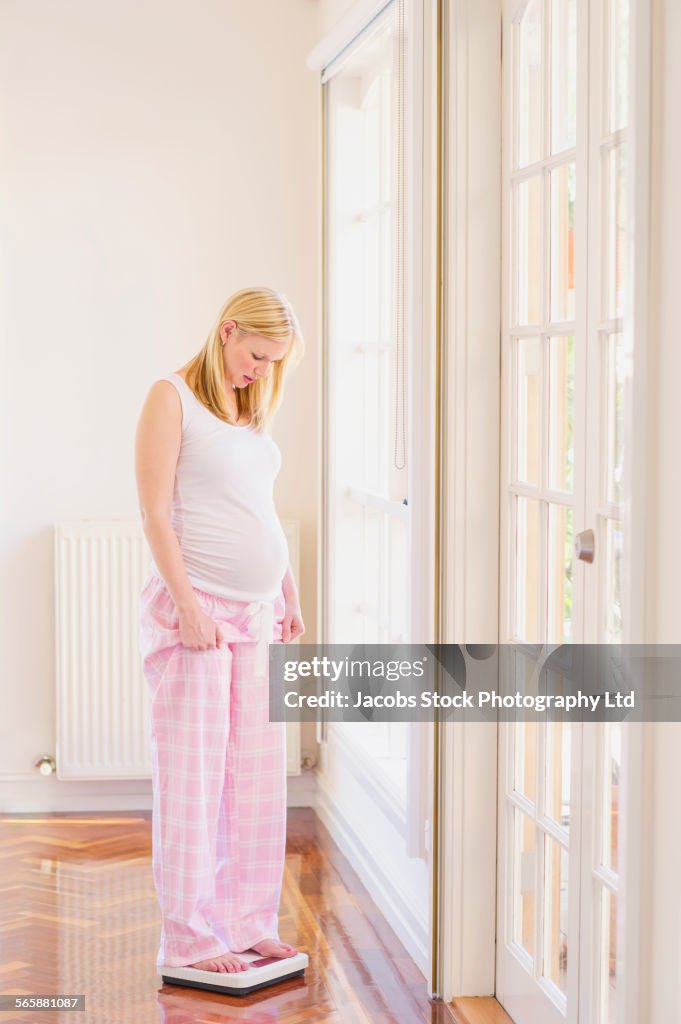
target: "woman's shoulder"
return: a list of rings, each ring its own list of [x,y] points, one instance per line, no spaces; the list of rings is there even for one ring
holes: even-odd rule
[[[171,409],[181,409],[183,431],[187,427],[193,416],[192,404],[189,400],[189,394],[190,390],[183,375],[183,371],[175,371],[157,379],[152,386],[152,391],[159,395],[158,399],[164,411]],[[176,398],[171,402],[169,396],[174,393]],[[179,408],[176,404],[179,396]]]

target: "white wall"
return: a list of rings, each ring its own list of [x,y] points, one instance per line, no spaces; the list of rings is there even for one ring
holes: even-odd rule
[[[55,724],[52,523],[63,518],[138,517],[133,460],[135,427],[142,401],[153,379],[180,367],[200,348],[222,303],[236,288],[261,283],[282,289],[295,305],[306,337],[307,356],[292,378],[273,431],[285,457],[275,495],[280,516],[301,519],[301,592],[307,642],[314,642],[316,598],[316,390],[320,315],[319,197],[320,191],[319,83],[304,61],[319,34],[316,0],[204,0],[198,5],[185,0],[4,0],[0,9],[0,467],[2,482],[0,657],[3,697],[0,719],[0,799],[6,786],[34,780],[36,794],[74,793],[73,785],[37,777],[31,763],[40,752],[55,753]],[[86,783],[81,792],[104,792],[104,787]]]
[[[342,18],[346,14],[355,6],[355,0],[319,0],[318,5],[318,33],[320,38],[333,29]]]

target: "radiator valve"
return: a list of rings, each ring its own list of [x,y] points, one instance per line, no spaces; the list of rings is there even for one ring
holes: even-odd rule
[[[37,768],[42,775],[48,776],[56,772],[56,763],[53,757],[49,755],[43,755],[34,762],[34,767]]]

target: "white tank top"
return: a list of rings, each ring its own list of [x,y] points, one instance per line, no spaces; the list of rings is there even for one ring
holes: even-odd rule
[[[209,593],[237,600],[257,601],[274,599],[279,592],[288,564],[288,545],[273,501],[273,483],[281,467],[281,451],[268,433],[259,433],[250,426],[233,426],[222,421],[203,405],[180,376],[174,373],[161,379],[174,383],[182,402],[182,438],[174,485],[171,523],[178,537],[187,576],[191,584]],[[149,572],[161,575],[152,557]]]

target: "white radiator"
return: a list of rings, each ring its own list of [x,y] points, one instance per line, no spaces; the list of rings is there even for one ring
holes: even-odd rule
[[[137,642],[137,598],[147,573],[148,549],[140,521],[84,521],[56,525],[55,534],[56,668],[57,696],[57,777],[61,779],[125,779],[150,777],[151,771],[146,733],[148,717],[146,692]]]
[[[148,744],[148,697],[138,646],[138,597],[148,573],[151,555],[140,520],[80,521],[55,525],[56,704],[57,710],[56,747],[57,777],[63,779],[95,780],[152,778]],[[288,773],[300,773],[300,723],[287,723]],[[299,534],[297,521],[281,521],[288,540],[292,570],[298,580]]]

